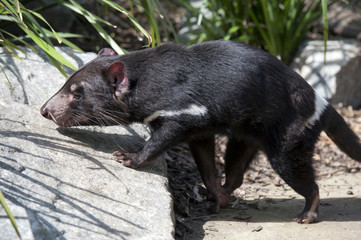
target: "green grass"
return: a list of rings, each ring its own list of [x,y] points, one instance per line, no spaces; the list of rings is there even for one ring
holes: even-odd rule
[[[301,41],[305,39],[307,33],[316,21],[318,21],[323,15],[325,47],[328,36],[327,33],[327,0],[317,0],[305,2],[304,0],[279,0],[275,1],[267,0],[245,0],[241,1],[233,0],[228,1],[214,0],[203,0],[202,7],[197,9],[191,6],[187,1],[179,0],[180,3],[189,10],[190,14],[197,17],[200,28],[190,32],[195,38],[191,39],[191,43],[220,39],[238,41],[261,47],[278,57],[287,65],[291,60],[293,55]]]

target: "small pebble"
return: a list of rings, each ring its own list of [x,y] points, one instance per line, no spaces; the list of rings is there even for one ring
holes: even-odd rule
[[[258,227],[252,230],[252,232],[259,232],[264,228],[262,226],[258,226]]]

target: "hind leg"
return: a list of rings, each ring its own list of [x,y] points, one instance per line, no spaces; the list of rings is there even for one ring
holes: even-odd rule
[[[203,181],[210,195],[208,197],[215,201],[214,212],[219,212],[220,207],[225,207],[228,203],[228,195],[224,191],[221,186],[221,182],[215,165],[215,147],[214,136],[210,136],[212,137],[193,139],[187,142],[189,146],[193,157],[197,165],[199,171],[201,175]]]
[[[225,156],[225,165],[226,181],[223,188],[229,196],[234,190],[242,185],[243,181],[243,176],[249,165],[258,151],[258,148],[253,144],[243,141],[232,138],[230,138],[228,142],[226,151]]]
[[[273,168],[282,178],[288,185],[305,198],[306,202],[304,209],[295,220],[299,223],[312,223],[317,221],[319,204],[320,200],[318,187],[315,181],[314,171],[312,165],[312,159],[314,147],[314,143],[318,137],[312,137],[311,138],[298,141],[297,138],[292,138],[288,141],[284,141],[279,151],[268,151],[267,154]]]

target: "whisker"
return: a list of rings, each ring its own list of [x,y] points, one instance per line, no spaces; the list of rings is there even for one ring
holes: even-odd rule
[[[110,124],[123,125],[127,122],[123,121],[122,121],[119,115],[126,116],[130,114],[128,114],[120,111],[107,109],[106,109],[96,111],[97,113],[96,117],[95,115],[83,110],[73,110],[72,115],[72,122],[71,124],[75,126],[79,126],[83,125],[77,120],[85,118],[89,119],[86,121],[90,124],[93,124],[102,126],[106,126]],[[115,145],[115,149],[125,152],[131,151],[139,149],[140,145],[132,142],[131,141],[130,145],[128,141],[128,146],[126,149],[125,147],[120,145],[115,136],[111,134],[110,136]],[[94,111],[93,109],[90,111]]]
[[[111,123],[114,123],[120,125],[124,125],[125,123],[125,121],[121,121],[121,120],[113,116],[106,112],[99,112],[100,116],[105,120],[107,120]]]

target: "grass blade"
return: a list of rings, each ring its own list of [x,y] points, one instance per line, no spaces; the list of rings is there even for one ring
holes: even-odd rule
[[[14,217],[8,207],[5,201],[5,199],[1,191],[0,192],[0,202],[2,206],[7,214],[20,240],[21,238],[21,236],[19,231]],[[0,66],[2,71],[5,73],[1,66]]]
[[[0,39],[3,41],[0,41],[0,44],[3,45],[4,48],[20,61],[22,61],[21,59],[16,53],[13,49],[16,49],[24,53],[24,51],[11,42],[7,40],[4,38],[2,33],[0,33]]]
[[[145,0],[144,2],[146,6],[147,11],[147,15],[150,22],[150,26],[152,34],[153,39],[155,38],[156,40],[156,42],[153,41],[152,43],[152,47],[153,47],[157,44],[158,46],[161,42],[161,39],[159,30],[158,25],[155,18],[154,14],[155,10],[153,7],[154,4],[152,2],[154,1],[150,0]]]
[[[323,24],[324,32],[323,30],[324,40],[324,65],[326,62],[326,53],[327,49],[328,31],[328,27],[327,6],[327,0],[322,0],[322,10],[323,20]]]
[[[62,42],[62,41],[59,37],[55,31],[47,21],[38,13],[34,11],[32,11],[28,9],[29,12],[34,15],[40,19],[46,24],[47,24],[49,28],[50,28],[53,33],[53,35],[57,40],[60,45]]]
[[[18,41],[24,45],[25,46],[29,48],[33,51],[37,53],[39,52],[30,44],[25,41],[20,37],[13,35],[13,34],[6,31],[2,29],[0,29],[0,33],[1,32],[13,38],[12,41]],[[20,48],[19,48],[15,45],[16,47],[14,48],[24,53],[26,52]],[[5,38],[4,39],[3,37],[4,41],[6,41]],[[10,40],[9,42],[11,42]]]
[[[157,6],[160,11],[160,12],[165,19],[168,24],[168,25],[170,28],[174,38],[175,42],[179,43],[176,31],[171,21],[168,16],[168,15],[162,5],[159,0],[156,0]],[[163,28],[166,30],[166,27]]]
[[[74,38],[83,37],[83,35],[78,34],[66,33],[58,32],[57,35],[61,40],[64,44],[80,52],[85,52],[73,43],[66,39],[67,38]],[[51,37],[55,37],[52,31],[46,30],[48,29],[43,29],[46,34]]]
[[[17,22],[19,24],[26,28],[27,28],[27,27],[20,18],[20,17],[17,12],[11,5],[8,1],[4,0],[3,0],[0,2],[0,6],[4,8]]]
[[[147,46],[149,46],[152,42],[152,38],[149,34],[137,21],[128,11],[119,5],[113,2],[114,1],[104,0],[97,0],[104,3],[108,5],[114,9],[115,9],[120,12],[126,15],[136,28],[144,34],[147,38],[148,42]]]
[[[31,30],[21,27],[24,32],[29,35],[30,38],[46,53],[51,56],[58,61],[63,64],[74,70],[78,69],[65,58],[59,53],[50,45],[43,40],[42,41],[41,37],[32,32]]]
[[[97,30],[99,34],[113,49],[115,51],[119,54],[124,54],[124,52],[119,46],[105,30],[101,27],[97,21],[102,20],[103,24],[105,20],[103,20],[85,9],[80,5],[74,1],[70,0],[71,4],[63,1],[62,5],[65,6],[71,10],[76,12],[80,14]]]
[[[65,72],[62,65],[54,58],[49,54],[45,52],[47,56],[52,63],[65,78],[68,78],[67,74]]]

